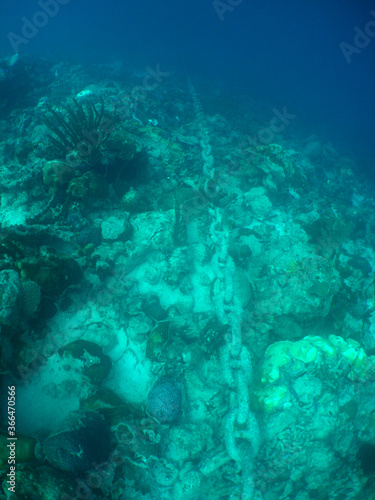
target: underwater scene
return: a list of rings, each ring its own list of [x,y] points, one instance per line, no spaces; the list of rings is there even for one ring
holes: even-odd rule
[[[140,1],[14,0],[0,7],[0,500],[375,500],[375,2],[341,2],[240,0]]]

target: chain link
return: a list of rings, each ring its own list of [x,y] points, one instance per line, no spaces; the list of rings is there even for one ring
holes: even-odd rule
[[[241,325],[243,312],[241,302],[236,295],[234,284],[236,268],[233,259],[228,253],[229,236],[230,232],[224,223],[222,213],[218,207],[210,206],[209,211],[211,219],[209,235],[215,251],[211,261],[213,271],[215,278],[213,285],[213,303],[217,317],[222,324],[230,326],[225,345],[221,348],[220,357],[223,376],[225,381],[230,388],[229,410],[224,419],[224,439],[226,450],[231,459],[237,462],[242,471],[243,481],[243,496],[249,499],[254,498],[254,490],[252,472],[252,460],[258,452],[260,439],[259,429],[257,421],[250,409],[249,398],[249,385],[252,381],[252,367],[251,356],[248,350],[242,343],[242,336]],[[206,185],[215,177],[214,161],[203,109],[191,82],[189,83],[200,134],[200,145],[202,150],[203,174],[207,180]]]

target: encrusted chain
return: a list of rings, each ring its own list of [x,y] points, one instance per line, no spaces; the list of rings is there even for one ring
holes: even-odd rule
[[[242,471],[243,484],[241,498],[248,500],[255,498],[253,475],[253,460],[258,451],[260,440],[258,422],[250,409],[249,400],[249,385],[252,380],[252,365],[251,356],[247,348],[242,343],[241,325],[243,312],[241,302],[235,292],[234,281],[236,268],[233,259],[228,253],[229,230],[225,225],[221,211],[218,207],[210,206],[209,211],[211,219],[209,234],[215,250],[211,263],[215,278],[213,285],[213,300],[216,316],[222,324],[228,325],[229,329],[225,345],[221,348],[220,357],[224,379],[230,388],[229,410],[224,419],[224,439],[227,452],[230,457],[237,462]],[[193,101],[200,134],[200,145],[202,150],[203,174],[208,181],[214,179],[215,172],[213,156],[203,110],[192,84],[190,82],[190,89]]]

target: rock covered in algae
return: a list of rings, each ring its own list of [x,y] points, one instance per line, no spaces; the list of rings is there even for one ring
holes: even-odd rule
[[[97,344],[83,339],[79,339],[68,344],[60,348],[58,352],[63,357],[72,358],[78,360],[82,363],[82,373],[89,378],[92,383],[96,384],[100,384],[108,375],[112,365],[110,358],[104,354],[102,348]]]
[[[21,310],[22,293],[21,280],[19,274],[15,271],[11,269],[6,269],[0,272],[0,325],[9,326],[17,323]]]
[[[72,473],[80,473],[89,470],[96,464],[107,460],[111,451],[111,443],[110,430],[109,426],[103,417],[96,412],[88,411],[78,411],[72,413],[65,422],[61,431],[48,437],[44,443],[43,449],[47,459],[54,467],[60,470]]]

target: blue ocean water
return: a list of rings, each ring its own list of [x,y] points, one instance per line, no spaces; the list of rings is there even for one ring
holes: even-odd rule
[[[192,0],[188,2],[144,0],[8,0],[0,5],[0,369],[1,385],[0,466],[2,498],[146,500],[375,500],[375,91],[375,1]]]
[[[211,1],[192,1],[180,4],[171,0],[160,3],[149,0],[138,2],[125,2],[113,0],[109,3],[71,0],[61,5],[57,14],[26,44],[19,44],[19,52],[76,61],[105,62],[114,59],[142,66],[159,64],[166,70],[184,71],[190,76],[219,82],[225,86],[227,91],[264,99],[272,106],[286,105],[298,116],[294,128],[322,134],[345,150],[366,158],[374,156],[374,52],[373,36],[357,40],[362,49],[354,45],[355,29],[364,30],[367,23],[374,20],[371,10],[375,8],[372,1],[308,2],[291,1],[286,5],[275,0],[265,3],[261,1],[232,1],[233,5]],[[6,36],[11,32],[21,34],[24,15],[29,21],[40,8],[37,2],[14,0],[1,5],[1,27],[0,54],[5,57],[14,52]],[[350,44],[355,50],[347,61],[340,47],[342,43]]]

